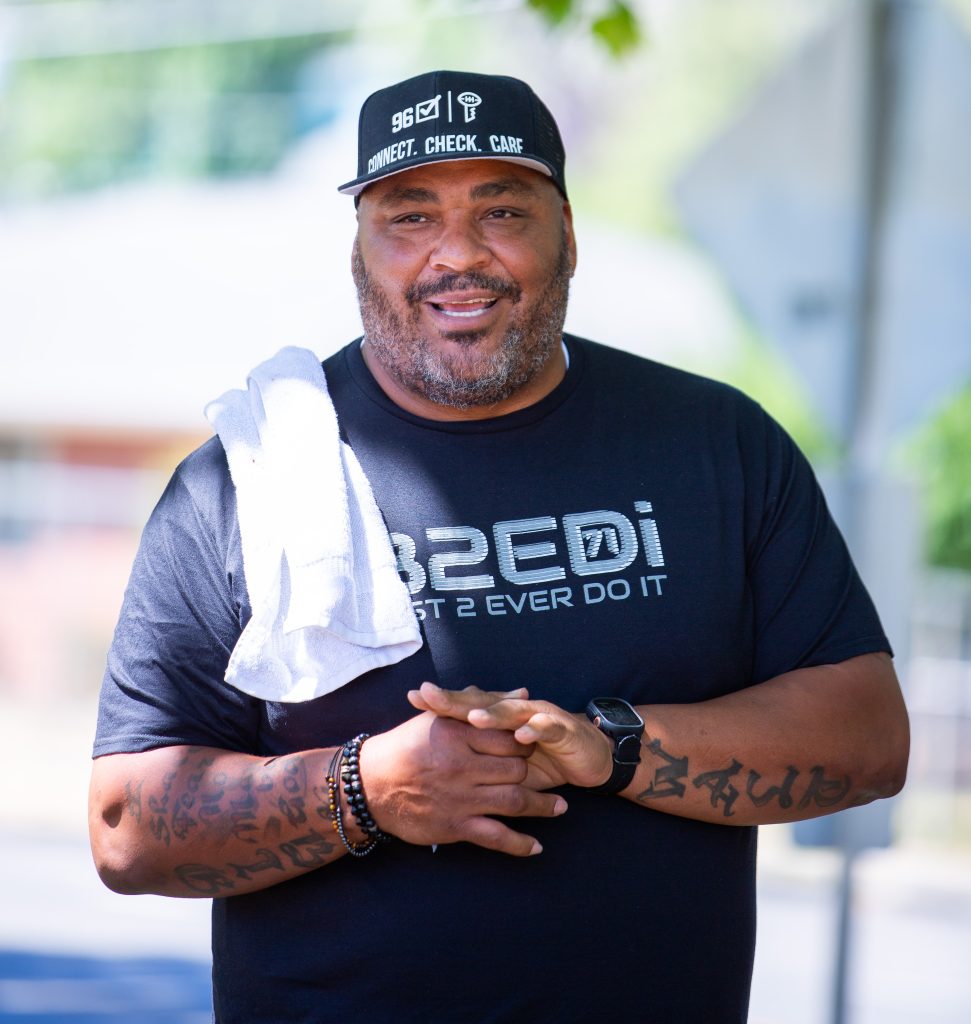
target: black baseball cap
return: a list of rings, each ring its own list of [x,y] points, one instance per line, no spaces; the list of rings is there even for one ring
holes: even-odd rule
[[[524,165],[548,176],[566,199],[564,171],[565,154],[560,134],[552,114],[526,83],[511,77],[436,70],[377,91],[367,98],[360,112],[358,142],[358,176],[338,189],[340,193],[356,196],[374,182],[420,165],[454,160],[497,159]]]

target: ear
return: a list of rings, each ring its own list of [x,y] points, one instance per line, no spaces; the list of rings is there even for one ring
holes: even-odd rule
[[[575,273],[577,262],[577,250],[576,241],[573,224],[572,209],[570,203],[566,200],[562,200],[562,208],[564,239],[569,253],[570,273],[571,278]]]

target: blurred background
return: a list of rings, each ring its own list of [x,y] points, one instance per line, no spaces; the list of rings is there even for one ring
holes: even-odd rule
[[[174,465],[210,433],[201,408],[284,344],[308,346],[324,357],[360,332],[349,267],[354,205],[334,189],[355,174],[357,109],[372,90],[435,67],[523,76],[552,108],[565,138],[580,252],[567,329],[738,384],[778,417],[812,458],[890,633],[913,721],[909,785],[895,801],[802,826],[761,830],[759,936],[751,1015],[752,1024],[968,1024],[971,1014],[971,150],[971,0],[204,0],[6,0],[0,3],[0,431],[0,843],[0,1020],[201,1022],[209,1019],[207,903],[112,895],[97,882],[86,845],[85,797],[100,675],[140,529]]]

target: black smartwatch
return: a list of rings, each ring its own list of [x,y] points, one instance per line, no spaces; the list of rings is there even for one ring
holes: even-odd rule
[[[585,709],[588,717],[613,743],[613,770],[607,781],[599,786],[589,787],[589,791],[598,793],[611,794],[617,793],[630,784],[641,758],[641,740],[645,727],[645,723],[633,706],[623,699],[613,697],[592,699]]]

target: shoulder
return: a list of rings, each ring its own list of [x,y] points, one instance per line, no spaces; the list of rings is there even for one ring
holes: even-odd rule
[[[213,501],[221,498],[227,489],[233,489],[225,452],[218,436],[213,436],[183,459],[176,468],[172,477],[172,484],[182,490],[200,505],[207,506]]]
[[[771,421],[759,404],[737,388],[727,383],[583,338],[566,335],[568,348],[580,354],[588,367],[590,379],[597,388],[607,392],[613,403],[620,404],[626,401],[651,404],[642,408],[653,416],[668,415],[685,420],[690,416],[701,416],[705,419],[729,420],[755,427]]]
[[[183,459],[176,468],[155,510],[152,518],[179,522],[181,529],[189,529],[192,522],[212,536],[224,538],[236,530],[236,497],[224,449],[215,435]]]

